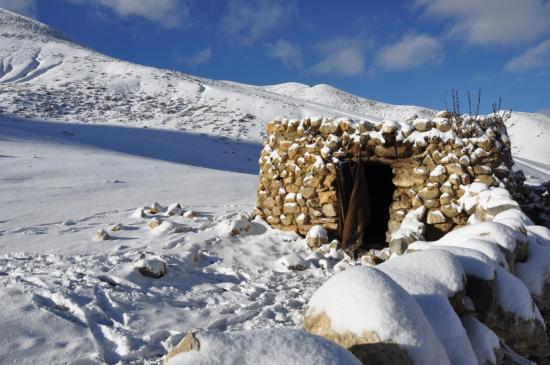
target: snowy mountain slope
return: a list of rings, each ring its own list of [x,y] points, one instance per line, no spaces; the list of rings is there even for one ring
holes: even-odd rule
[[[263,123],[277,116],[300,117],[315,115],[341,115],[357,118],[399,118],[417,113],[431,113],[426,109],[415,107],[395,107],[358,98],[339,90],[322,85],[313,88],[301,87],[299,94],[284,87],[261,87],[229,82],[204,79],[176,72],[141,66],[111,58],[72,42],[68,38],[38,22],[0,9],[0,91],[3,95],[0,106],[3,113],[52,120],[84,122],[104,122],[163,128],[180,129],[237,138],[260,140]]]
[[[514,156],[524,160],[528,160],[543,164],[550,165],[550,116],[536,113],[513,112],[511,117],[506,123],[509,135],[512,141],[512,152]]]
[[[66,36],[34,20],[0,9],[0,113],[39,119],[71,122],[123,124],[138,127],[166,128],[255,141],[261,140],[265,122],[277,117],[300,118],[307,116],[344,116],[356,119],[405,119],[415,114],[422,116],[434,115],[432,110],[414,106],[391,105],[362,98],[324,84],[312,86],[294,83],[266,86],[247,85],[234,82],[210,80],[177,72],[142,66],[108,57],[72,41]],[[538,114],[514,113],[509,125],[515,154],[523,158],[541,163],[547,163],[550,149],[544,141],[550,127],[550,117]],[[529,123],[529,128],[521,127]]]

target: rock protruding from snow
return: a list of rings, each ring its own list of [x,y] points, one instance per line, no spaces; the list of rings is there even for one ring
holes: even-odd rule
[[[173,349],[168,353],[165,365],[201,365],[224,364],[255,365],[259,364],[318,365],[358,365],[362,363],[348,351],[340,346],[321,337],[312,335],[300,330],[276,328],[268,329],[217,333],[202,331],[188,335]]]
[[[445,351],[419,306],[407,292],[387,275],[377,269],[360,266],[353,266],[342,272],[337,273],[328,280],[314,293],[309,302],[303,325],[307,331],[327,338],[349,349],[365,363],[382,364],[449,364],[449,360]]]
[[[164,261],[158,258],[150,257],[152,258],[143,258],[137,261],[134,266],[142,275],[154,278],[160,278],[164,276],[166,272],[166,265]]]
[[[240,235],[246,233],[250,230],[252,226],[250,220],[250,216],[249,218],[246,214],[242,214],[237,218],[233,220],[232,220],[229,226],[229,235],[231,236],[235,236]]]
[[[168,208],[166,210],[166,214],[169,216],[177,215],[181,215],[183,211],[180,204],[179,203],[175,203],[168,206]]]
[[[101,229],[97,231],[94,237],[94,240],[99,241],[111,240],[111,237],[107,231],[103,229]]]
[[[322,225],[316,225],[311,228],[307,234],[306,239],[307,243],[310,248],[318,248],[324,244],[328,243],[328,235],[327,231]]]
[[[284,256],[277,260],[278,266],[286,270],[301,271],[305,270],[307,267],[307,263],[302,257],[295,253],[293,253]]]

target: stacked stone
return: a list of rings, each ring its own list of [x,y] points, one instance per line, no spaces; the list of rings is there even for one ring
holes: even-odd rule
[[[523,172],[520,170],[514,172],[514,177],[517,187],[513,196],[515,200],[519,203],[521,208],[535,224],[544,226],[550,229],[550,181],[547,181],[538,185],[529,185],[525,184],[526,178]]]
[[[512,164],[509,139],[501,117],[497,115],[488,117],[458,116],[445,111],[439,113],[432,119],[414,117],[402,122],[387,121],[381,122],[360,121],[355,123],[345,118],[308,118],[301,120],[276,119],[267,124],[267,137],[260,159],[260,175],[257,200],[257,207],[262,217],[271,225],[282,230],[296,231],[304,236],[313,225],[321,225],[333,233],[338,227],[338,205],[336,189],[336,169],[339,161],[354,160],[378,162],[390,165],[393,171],[395,188],[386,240],[390,241],[392,232],[397,231],[408,212],[421,206],[426,207],[426,215],[420,219],[426,224],[426,239],[434,239],[457,226],[466,224],[469,215],[475,213],[466,210],[458,204],[458,200],[464,193],[464,187],[474,182],[481,182],[491,186],[501,185],[515,190],[515,180],[510,178],[510,168]]]

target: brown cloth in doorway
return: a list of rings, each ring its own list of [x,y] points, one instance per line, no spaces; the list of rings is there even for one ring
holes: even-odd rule
[[[365,233],[370,220],[370,214],[369,193],[363,165],[362,161],[354,162],[343,162],[338,165],[337,183],[339,206],[339,231],[342,248],[350,257],[355,258],[364,241]]]

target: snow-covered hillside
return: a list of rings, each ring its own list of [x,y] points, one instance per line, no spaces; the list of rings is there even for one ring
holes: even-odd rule
[[[97,123],[120,123],[138,127],[166,128],[199,132],[237,138],[260,140],[263,123],[277,116],[300,117],[315,115],[344,115],[355,118],[369,117],[376,118],[392,118],[429,113],[426,109],[415,107],[392,107],[357,97],[323,85],[310,88],[304,85],[259,87],[231,82],[209,80],[172,71],[162,70],[137,65],[111,58],[72,42],[66,37],[37,22],[0,9],[0,91],[4,97],[0,100],[0,109],[5,113],[50,120]]]
[[[415,114],[422,116],[433,116],[433,111],[422,107],[393,105],[361,98],[325,84],[310,86],[297,83],[288,83],[263,87],[196,77],[178,72],[142,66],[108,57],[83,46],[43,24],[10,12],[0,9],[0,113],[22,117],[78,123],[95,123],[122,124],[130,126],[181,130],[239,139],[261,140],[264,124],[275,117],[301,118],[307,116],[344,116],[357,119],[405,119]],[[543,139],[550,129],[550,118],[539,114],[514,113],[510,124],[515,154],[525,159],[543,163],[550,152]],[[536,125],[536,128],[522,128],[525,124]]]

